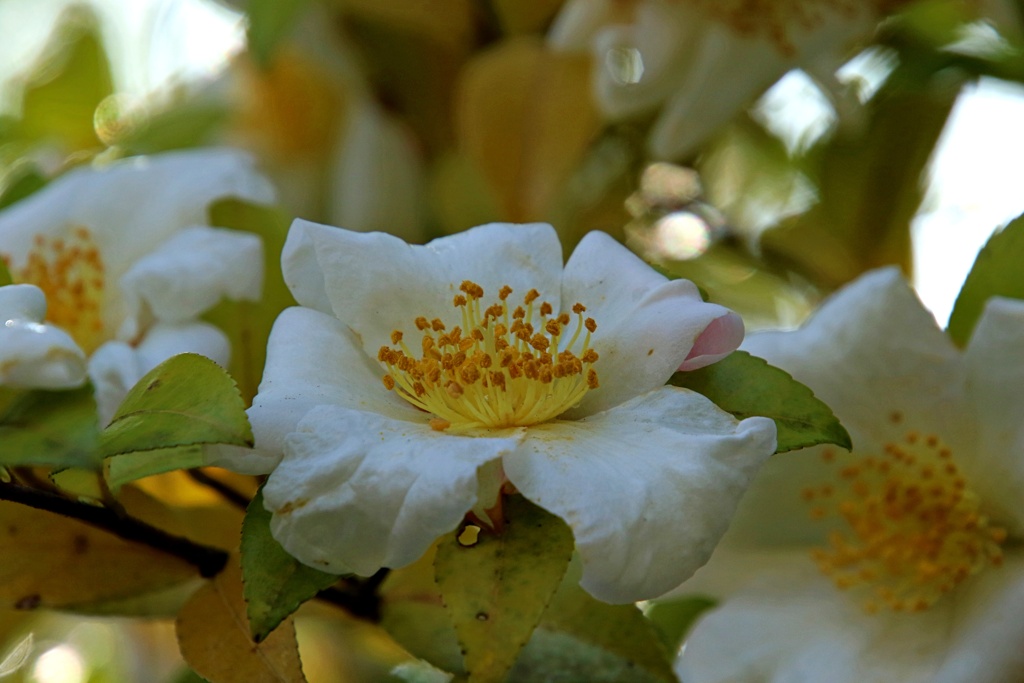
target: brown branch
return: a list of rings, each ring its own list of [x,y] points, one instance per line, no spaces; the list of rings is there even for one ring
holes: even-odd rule
[[[54,513],[77,520],[131,542],[139,543],[177,557],[195,566],[203,578],[210,578],[219,573],[227,562],[228,553],[220,549],[196,543],[185,538],[171,534],[135,518],[123,516],[108,508],[72,500],[59,495],[10,482],[0,482],[0,499],[22,504],[36,509]]]
[[[220,495],[231,504],[243,511],[247,511],[250,501],[248,497],[226,484],[211,476],[205,472],[198,468],[194,468],[186,470],[187,475],[194,481],[201,485],[206,486]]]
[[[359,579],[352,577],[342,579],[342,587],[335,586],[322,590],[316,595],[316,599],[342,608],[354,616],[376,622],[380,621],[381,598],[377,591],[390,572],[388,568],[382,568],[373,575],[365,579]]]

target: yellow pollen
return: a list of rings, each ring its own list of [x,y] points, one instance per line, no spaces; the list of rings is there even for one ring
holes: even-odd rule
[[[469,280],[462,282],[452,302],[462,322],[442,335],[446,328],[440,319],[416,318],[413,323],[422,335],[422,356],[415,357],[398,329],[391,333],[392,347],[381,346],[377,360],[385,367],[384,386],[433,416],[429,423],[434,430],[529,426],[551,420],[578,404],[587,392],[599,386],[597,373],[592,367],[600,356],[589,344],[597,326],[593,318],[583,318],[584,306],[575,304],[576,325],[565,312],[552,319],[553,307],[547,301],[533,306],[541,294],[532,288],[523,298],[521,306],[507,300],[514,290],[506,285],[499,290],[497,302],[487,306],[481,300],[485,293],[481,286]]]
[[[105,281],[104,263],[90,232],[85,227],[76,227],[67,238],[48,238],[38,234],[22,268],[10,268],[14,282],[36,285],[45,293],[47,301],[47,321],[60,327],[70,335],[88,355],[107,339],[102,316]]]
[[[814,506],[808,511],[812,519],[842,518],[844,530],[830,532],[826,547],[815,549],[811,554],[819,569],[841,589],[855,591],[868,614],[887,608],[894,611],[923,611],[970,577],[988,567],[1001,565],[1007,532],[982,513],[980,501],[952,459],[952,452],[934,436],[909,432],[902,443],[886,444],[881,457],[860,458],[857,464],[840,468],[836,485],[802,489],[800,496]]]

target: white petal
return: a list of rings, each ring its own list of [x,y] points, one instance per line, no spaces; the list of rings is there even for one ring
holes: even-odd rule
[[[342,142],[337,145],[338,157],[334,162],[329,195],[331,219],[339,224],[360,232],[385,231],[409,241],[421,241],[423,237],[423,164],[416,149],[415,139],[398,118],[383,111],[374,103],[360,102],[349,109],[347,129]]]
[[[597,99],[603,111],[609,116],[616,119],[637,115],[654,107],[668,99],[679,86],[680,73],[688,69],[703,42],[708,39],[708,34],[720,29],[714,24],[705,20],[700,9],[682,3],[642,2],[637,9],[635,21],[628,25],[611,26],[598,33],[594,41],[594,57],[598,67],[595,74],[595,88]],[[614,51],[634,51],[642,64],[640,80],[634,83],[623,79],[610,59]]]
[[[605,23],[612,19],[614,12],[614,4],[612,0],[567,0],[559,11],[546,36],[547,47],[557,51],[576,52],[587,51],[595,35]]]
[[[928,683],[1017,683],[1024,680],[1024,615],[1024,559],[1019,552],[1007,557],[1004,566],[986,570],[956,592],[955,597],[958,610],[947,644],[942,650],[944,660],[938,672]]]
[[[41,323],[46,313],[45,293],[31,285],[8,285],[0,287],[0,386],[30,389],[62,389],[80,386],[85,380],[85,355],[71,337],[59,328]]]
[[[75,227],[85,227],[90,231],[103,259],[107,282],[117,282],[133,263],[183,227],[207,223],[207,206],[217,198],[236,197],[257,202],[271,202],[274,195],[271,185],[255,170],[252,157],[238,150],[214,148],[174,152],[148,157],[135,157],[100,168],[79,168],[59,177],[42,190],[0,212],[0,252],[9,256],[15,269],[22,267],[36,235],[66,238]],[[105,302],[108,327],[114,331],[119,327],[123,314],[120,292],[110,286]]]
[[[1010,524],[1016,536],[1024,532],[1024,423],[1020,409],[1024,402],[1024,301],[996,298],[989,301],[976,327],[964,356],[967,367],[967,388],[965,405],[972,414],[961,416],[962,420],[974,419],[979,426],[974,441],[964,453],[956,452],[957,461],[964,470],[971,487],[1001,523]]]
[[[440,318],[450,326],[462,323],[458,311],[451,303],[462,281],[469,279],[483,286],[488,303],[502,285],[509,284],[516,292],[513,299],[535,287],[547,301],[557,302],[562,261],[560,245],[555,231],[548,224],[491,224],[433,241],[424,246],[409,245],[395,237],[381,233],[358,233],[298,220],[292,226],[282,256],[285,280],[300,304],[335,315],[362,338],[363,347],[374,355],[381,345],[390,344],[390,333],[397,328],[409,333],[416,332],[413,323],[416,317]]]
[[[47,306],[45,293],[35,285],[19,284],[0,286],[0,322],[15,321],[33,322],[40,323],[46,318]]]
[[[477,500],[477,468],[516,448],[518,438],[478,438],[435,432],[425,425],[392,420],[377,414],[355,411],[335,406],[321,406],[310,411],[286,441],[285,456],[264,487],[265,504],[274,514],[270,527],[275,538],[294,556],[311,566],[329,571],[350,570],[367,576],[382,567],[401,567],[418,559],[438,536],[455,528]]]
[[[582,586],[597,598],[610,602],[629,602],[658,596],[679,585],[707,560],[726,527],[740,497],[759,466],[775,451],[775,424],[767,418],[752,418],[739,422],[696,393],[665,386],[604,413],[575,422],[558,421],[529,428],[523,447],[503,461],[507,477],[527,498],[563,518],[573,530],[584,567]]]
[[[89,375],[93,383],[101,425],[107,425],[129,390],[148,372],[164,361],[175,355],[183,353],[197,353],[212,359],[222,366],[226,366],[230,358],[230,345],[224,333],[218,328],[207,323],[194,322],[179,325],[159,324],[150,328],[145,337],[136,347],[117,341],[108,342],[100,346],[89,359]]]
[[[795,63],[762,41],[755,42],[738,37],[728,29],[713,21],[705,21],[706,31],[696,39],[695,49],[683,60],[677,61],[675,89],[651,131],[648,147],[653,157],[670,159],[685,156],[788,71]]]
[[[950,617],[949,605],[914,614],[879,613],[872,616],[820,574],[808,560],[804,572],[761,576],[750,588],[703,616],[688,637],[676,670],[682,680],[692,683],[716,683],[756,681],[767,683],[890,683],[929,683],[942,650]]]
[[[901,441],[909,429],[942,435],[962,419],[962,363],[958,352],[894,267],[870,272],[828,298],[801,329],[794,332],[751,333],[740,347],[783,369],[814,390],[815,395],[831,407],[852,436],[856,450],[867,455],[887,442]]]
[[[723,307],[703,302],[695,285],[687,280],[668,280],[607,234],[593,231],[580,242],[566,266],[563,280],[562,310],[567,311],[578,301],[587,307],[586,316],[593,317],[598,325],[591,344],[600,356],[594,367],[599,377],[600,387],[588,393],[578,408],[567,415],[574,418],[599,412],[664,384],[688,357],[698,338],[716,319],[733,314]]]
[[[295,307],[284,310],[275,323],[268,340],[267,359],[259,390],[248,413],[257,445],[254,450],[224,448],[212,449],[208,456],[212,464],[251,474],[271,472],[283,456],[285,436],[294,430],[307,412],[317,405],[331,405],[382,414],[394,419],[424,422],[424,415],[382,385],[383,371],[378,363],[364,353],[350,330],[332,316],[308,308]]]
[[[674,91],[652,129],[648,145],[652,155],[659,158],[677,158],[687,155],[788,71],[796,66],[823,62],[830,64],[821,71],[831,73],[842,64],[853,44],[869,36],[878,21],[874,9],[866,5],[834,11],[826,6],[815,12],[815,19],[805,26],[790,21],[784,29],[792,43],[792,50],[784,50],[768,35],[745,35],[689,3],[674,8],[691,30],[688,40],[677,41],[677,53],[668,72],[674,76]]]
[[[120,284],[127,307],[128,318],[119,335],[122,339],[133,339],[137,334],[141,324],[138,319],[144,307],[158,320],[171,323],[180,323],[196,317],[214,306],[224,297],[236,300],[259,301],[262,292],[263,274],[262,240],[252,233],[192,225],[181,230],[133,264],[121,279]]]
[[[103,344],[93,352],[88,361],[88,373],[93,385],[100,425],[105,427],[110,421],[129,390],[145,374],[140,368],[140,360],[134,348],[124,342],[112,341]]]

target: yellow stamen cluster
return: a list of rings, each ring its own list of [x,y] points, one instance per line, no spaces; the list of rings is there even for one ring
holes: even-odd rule
[[[89,231],[83,227],[76,227],[67,238],[50,238],[38,235],[23,267],[11,271],[15,282],[35,285],[45,292],[47,300],[47,321],[66,330],[88,355],[106,340],[102,315],[105,280],[103,261]]]
[[[436,416],[430,423],[435,429],[498,428],[534,425],[554,418],[579,403],[586,392],[598,386],[597,372],[592,368],[599,355],[590,346],[591,335],[597,327],[593,318],[584,318],[585,307],[580,302],[571,307],[577,321],[570,335],[572,317],[567,312],[555,316],[551,303],[538,301],[539,293],[532,289],[524,296],[522,305],[510,310],[508,299],[513,289],[507,285],[501,288],[496,302],[485,308],[481,302],[485,290],[473,281],[463,281],[452,305],[460,311],[462,324],[448,329],[440,319],[415,318],[415,326],[422,335],[419,355],[412,352],[403,340],[404,334],[396,329],[391,336],[393,347],[382,346],[377,357],[389,372],[382,378],[386,389],[393,390],[413,405]]]
[[[909,433],[902,443],[886,445],[883,457],[863,457],[839,470],[838,483],[803,490],[802,496],[811,506],[811,518],[823,519],[834,513],[844,519],[849,531],[834,531],[829,534],[827,547],[814,550],[813,557],[818,566],[841,589],[853,589],[864,596],[863,606],[870,614],[886,608],[896,611],[923,611],[968,578],[988,566],[1000,566],[1006,530],[993,524],[981,511],[979,498],[970,490],[949,449],[942,445],[936,437]],[[834,453],[826,452],[826,460],[834,460]]]

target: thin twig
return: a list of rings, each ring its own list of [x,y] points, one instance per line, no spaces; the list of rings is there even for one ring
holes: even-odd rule
[[[228,502],[246,512],[250,501],[248,497],[228,485],[209,475],[198,468],[194,468],[186,470],[188,476],[196,482],[211,489],[220,495]]]
[[[390,572],[388,568],[383,568],[371,576],[365,579],[358,579],[353,577],[342,579],[343,587],[334,586],[320,591],[315,598],[319,600],[342,608],[354,616],[366,619],[379,623],[381,616],[380,610],[381,600],[378,589]]]
[[[122,516],[110,509],[69,499],[53,493],[35,489],[12,482],[0,482],[0,499],[22,504],[37,509],[51,512],[80,521],[113,534],[125,540],[142,544],[177,557],[195,566],[203,578],[210,578],[219,573],[227,562],[228,553],[220,549],[196,543],[185,538],[171,534],[132,517]]]

